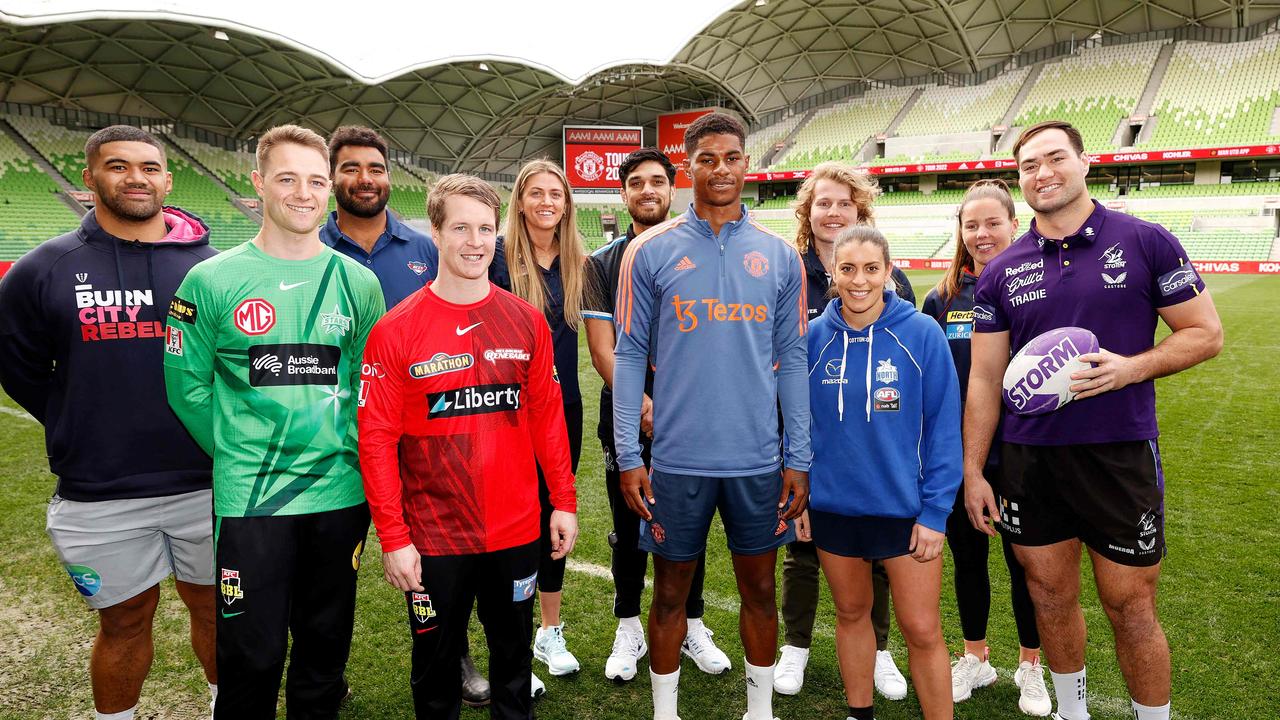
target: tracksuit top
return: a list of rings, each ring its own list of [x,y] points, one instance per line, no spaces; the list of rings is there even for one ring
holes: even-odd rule
[[[723,225],[718,235],[690,208],[682,215],[652,228],[631,242],[624,257],[615,304],[614,436],[620,471],[642,467],[639,422],[647,366],[654,366],[654,416],[653,468],[673,474],[721,477],[757,475],[776,470],[782,460],[776,419],[779,400],[789,441],[785,467],[808,471],[810,461],[808,388],[805,379],[806,294],[804,269],[798,252],[780,237],[752,221],[742,205],[740,219]]]
[[[813,463],[810,472],[810,503],[815,509],[847,516],[906,518],[943,533],[962,478],[959,388],[945,337],[934,321],[888,290],[884,292],[885,306],[879,318],[862,331],[852,329],[841,316],[842,300],[834,298],[810,328],[808,343],[810,403],[812,410]]]
[[[165,313],[175,290],[193,265],[218,253],[208,245],[208,228],[199,218],[174,207],[162,209],[168,233],[162,241],[146,243],[110,235],[99,225],[94,210],[85,215],[78,229],[43,243],[19,259],[0,282],[0,386],[44,426],[50,470],[58,477],[57,495],[70,501],[92,501],[170,496],[210,488],[212,463],[167,405],[162,366]]]
[[[440,298],[427,287],[411,295],[376,324],[366,346],[359,404],[360,454],[367,499],[384,553],[412,544],[422,555],[443,556],[492,552],[531,543],[539,538],[539,482],[534,458],[543,469],[554,508],[576,513],[574,480],[550,329],[540,310],[490,283],[488,296],[473,305],[456,305]]]

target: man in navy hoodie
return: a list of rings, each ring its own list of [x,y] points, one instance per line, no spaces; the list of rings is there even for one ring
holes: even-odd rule
[[[217,253],[208,244],[208,227],[194,215],[162,204],[173,186],[162,145],[143,129],[114,125],[94,133],[87,142],[83,183],[94,193],[96,206],[74,232],[46,241],[17,261],[0,284],[0,387],[46,428],[46,449],[57,486],[47,514],[47,530],[63,565],[88,605],[99,612],[100,627],[92,652],[90,671],[97,719],[132,719],[153,656],[152,623],[162,578],[174,573],[177,591],[190,612],[193,649],[216,696],[212,538],[211,459],[199,448],[168,407],[163,376],[165,312],[196,312],[173,295],[191,266]]]

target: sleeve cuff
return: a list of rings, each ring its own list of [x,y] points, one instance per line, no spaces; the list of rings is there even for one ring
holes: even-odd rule
[[[946,529],[946,522],[951,512],[951,508],[941,508],[925,505],[922,510],[916,521],[917,523],[935,531],[945,533]]]

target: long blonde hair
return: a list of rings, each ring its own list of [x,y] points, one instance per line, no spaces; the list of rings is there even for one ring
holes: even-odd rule
[[[565,195],[565,211],[555,231],[555,237],[559,247],[560,267],[564,296],[563,310],[565,323],[576,332],[581,325],[585,274],[586,250],[576,226],[576,215],[571,190],[564,171],[555,163],[545,158],[528,162],[521,168],[514,185],[505,224],[504,251],[513,293],[545,312],[547,291],[541,276],[530,234],[526,226],[521,207],[523,193],[532,177],[541,173],[550,173],[557,177],[563,187]]]
[[[867,174],[856,170],[836,161],[828,161],[818,165],[799,188],[794,208],[798,223],[795,245],[802,255],[807,252],[812,241],[811,208],[817,182],[824,179],[833,180],[849,187],[858,212],[858,223],[874,226],[874,212],[872,205],[875,199],[881,192],[874,179]]]
[[[995,199],[1000,202],[1008,214],[1009,221],[1016,221],[1016,209],[1008,185],[1003,179],[980,179],[967,188],[956,214],[957,222],[955,236],[956,248],[952,263],[936,287],[942,299],[950,299],[959,294],[961,286],[960,278],[966,269],[972,272],[974,268],[974,260],[963,240],[963,212],[966,205],[971,202],[982,199]]]

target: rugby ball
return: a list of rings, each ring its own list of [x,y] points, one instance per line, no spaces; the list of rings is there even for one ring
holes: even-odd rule
[[[1076,327],[1064,327],[1045,332],[1031,340],[1011,359],[1003,379],[1003,397],[1006,407],[1016,415],[1037,415],[1055,411],[1075,398],[1069,388],[1078,382],[1071,379],[1071,374],[1087,369],[1094,365],[1078,360],[1080,355],[1099,352],[1098,338],[1089,330]]]

